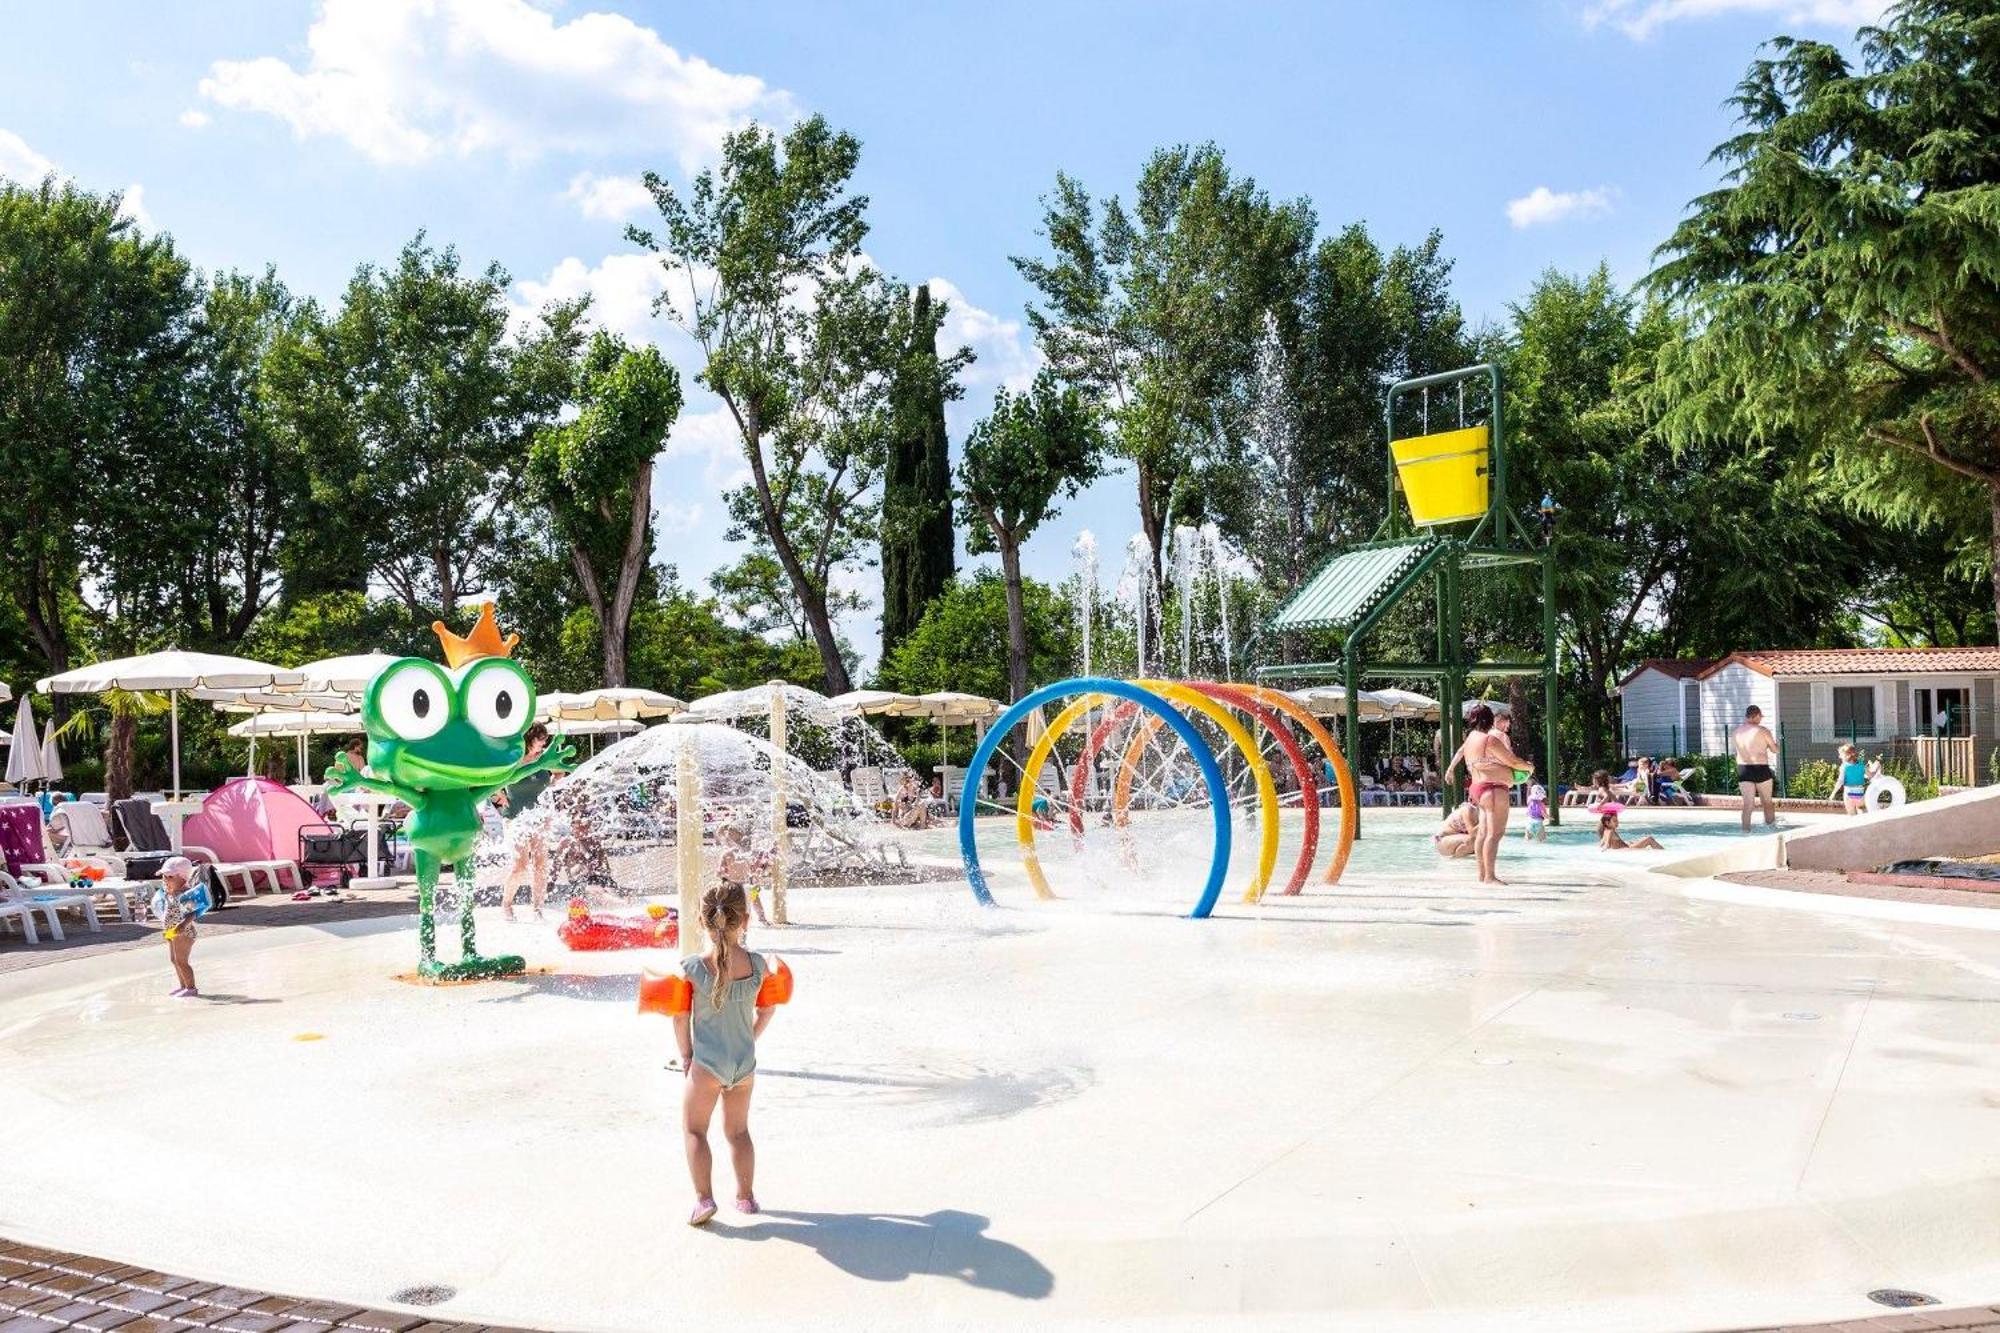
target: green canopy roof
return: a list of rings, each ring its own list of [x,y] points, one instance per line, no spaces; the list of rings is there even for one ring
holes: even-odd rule
[[[1439,545],[1434,537],[1421,537],[1408,540],[1368,544],[1336,554],[1299,588],[1269,622],[1273,632],[1329,629],[1348,630],[1369,614],[1413,572],[1427,564]]]

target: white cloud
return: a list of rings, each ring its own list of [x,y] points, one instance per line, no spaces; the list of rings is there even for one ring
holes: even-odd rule
[[[638,177],[600,176],[586,170],[572,178],[563,196],[576,203],[585,217],[614,221],[626,221],[652,206],[652,198]]]
[[[653,315],[653,302],[661,294],[667,275],[656,257],[646,252],[609,255],[594,267],[573,256],[562,259],[542,280],[522,279],[515,281],[509,297],[516,329],[526,326],[547,303],[591,296],[590,318],[594,324],[633,341],[654,342],[666,347],[676,340],[685,341],[668,318]]]
[[[691,405],[683,409],[668,437],[664,456],[702,459],[704,481],[719,493],[749,483],[751,475],[743,457],[741,436],[732,413],[715,398],[700,395],[712,407]]]
[[[193,107],[182,110],[178,117],[178,123],[184,127],[197,130],[205,127],[210,123],[211,119],[208,113]]]
[[[699,526],[704,515],[704,507],[700,502],[688,503],[667,499],[656,507],[656,532],[661,536],[672,536],[686,534]]]
[[[1529,194],[1509,201],[1506,205],[1506,214],[1512,226],[1517,229],[1570,220],[1588,220],[1606,216],[1612,211],[1615,189],[1604,187],[1564,192],[1551,191],[1547,186],[1538,185]]]
[[[296,66],[277,56],[215,61],[197,91],[217,106],[268,114],[287,122],[298,137],[336,136],[379,162],[406,164],[499,148],[523,158],[547,151],[669,153],[687,170],[712,156],[725,132],[751,119],[782,123],[797,114],[791,97],[751,75],[730,73],[666,44],[656,31],[617,14],[590,12],[563,23],[525,0],[327,0],[306,35],[307,59]]]
[[[141,184],[134,183],[127,185],[122,193],[118,212],[120,216],[131,221],[143,230],[150,232],[155,230],[155,224],[144,204],[144,188]]]
[[[0,129],[0,179],[10,179],[23,184],[37,184],[49,174],[60,174],[54,162],[31,148],[21,137],[7,130]],[[122,191],[118,214],[148,231],[154,230],[155,223],[144,205],[144,187],[138,183],[131,183]]]
[[[1665,25],[1679,20],[1711,18],[1731,14],[1771,15],[1787,23],[1850,30],[1879,21],[1891,0],[1592,0],[1582,15],[1587,28],[1609,23],[1635,40],[1643,40]]]
[[[953,282],[940,276],[929,279],[933,297],[949,303],[937,340],[940,350],[947,354],[963,345],[971,346],[977,358],[963,378],[968,396],[982,414],[993,389],[1002,385],[1015,392],[1029,385],[1042,364],[1042,356],[1020,320],[1003,318],[974,304]]]
[[[0,128],[0,176],[25,184],[36,184],[56,169],[53,162],[35,151],[19,136]]]

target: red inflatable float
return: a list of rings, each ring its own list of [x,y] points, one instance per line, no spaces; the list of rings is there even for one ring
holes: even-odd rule
[[[693,1002],[693,984],[681,973],[657,973],[649,971],[641,975],[638,991],[638,1012],[671,1016],[689,1013]],[[792,972],[782,959],[773,959],[771,969],[760,984],[755,1003],[759,1009],[790,1003],[795,984]]]
[[[584,901],[578,900],[570,904],[567,920],[557,929],[558,938],[573,951],[601,951],[636,948],[674,948],[679,943],[678,914],[673,908],[649,904],[641,915],[593,913]]]

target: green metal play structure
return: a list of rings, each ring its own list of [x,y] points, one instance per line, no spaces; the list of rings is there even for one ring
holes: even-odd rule
[[[1273,633],[1332,630],[1341,638],[1341,654],[1335,661],[1268,666],[1257,673],[1265,681],[1339,678],[1346,692],[1344,748],[1350,757],[1359,754],[1360,689],[1363,679],[1385,677],[1434,678],[1439,684],[1445,756],[1454,753],[1463,733],[1463,700],[1470,679],[1540,675],[1544,684],[1544,783],[1555,792],[1557,648],[1552,500],[1541,502],[1542,533],[1532,535],[1510,503],[1499,368],[1489,363],[1400,381],[1386,392],[1385,415],[1389,445],[1387,516],[1375,539],[1332,554],[1268,622]],[[1540,568],[1544,653],[1539,661],[1469,661],[1461,626],[1466,572],[1538,564]],[[1435,661],[1377,661],[1366,654],[1367,636],[1398,603],[1428,586],[1434,596],[1437,652]],[[1418,434],[1397,436],[1397,409],[1415,394]],[[1440,432],[1431,430],[1433,397],[1448,411],[1455,388],[1456,424]],[[1559,822],[1559,803],[1550,799],[1550,822]],[[1484,380],[1484,421],[1476,393]],[[1467,386],[1476,390],[1468,416]]]

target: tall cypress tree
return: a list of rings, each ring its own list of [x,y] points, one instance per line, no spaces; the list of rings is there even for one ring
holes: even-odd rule
[[[959,392],[954,373],[966,354],[954,357],[951,368],[941,364],[934,341],[944,309],[933,305],[928,284],[915,287],[911,342],[898,378],[894,429],[885,470],[880,542],[883,581],[882,654],[884,658],[916,626],[930,600],[943,590],[955,573],[955,538],[951,502],[951,468],[944,405]]]

